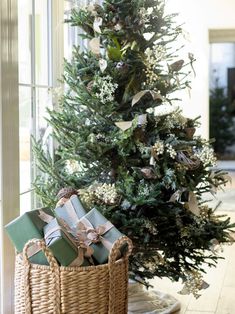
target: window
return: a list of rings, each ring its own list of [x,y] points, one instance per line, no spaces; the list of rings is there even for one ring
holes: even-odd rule
[[[213,88],[218,85],[219,86],[226,89],[226,92],[230,85],[231,85],[232,73],[234,73],[235,63],[235,43],[212,43],[210,46],[210,88]]]
[[[235,73],[235,30],[209,30],[210,46],[210,77],[209,75],[210,83],[210,137],[215,139],[213,145],[219,159],[234,159],[235,153]]]
[[[31,135],[37,139],[43,137],[48,127],[45,118],[47,114],[45,109],[53,106],[51,89],[57,85],[57,80],[61,75],[57,70],[62,66],[56,67],[58,63],[62,64],[62,55],[57,47],[63,47],[63,36],[58,36],[63,26],[63,1],[47,0],[22,0],[18,2],[18,14],[19,20],[18,25],[19,51],[19,95],[20,117],[20,127],[19,131],[20,137],[20,202],[21,213],[36,207],[36,199],[32,185],[37,173],[32,154],[32,150]]]
[[[18,10],[19,24],[18,28],[19,46],[19,95],[20,117],[20,189],[20,203],[21,213],[31,209],[37,207],[37,201],[32,184],[37,174],[37,170],[34,163],[32,152],[31,135],[38,139],[47,134],[46,109],[55,105],[51,90],[60,85],[59,81],[63,72],[63,58],[70,59],[72,54],[72,49],[73,45],[78,43],[83,47],[84,42],[79,37],[80,31],[76,28],[64,23],[64,19],[68,18],[70,13],[71,9],[77,6],[85,5],[87,1],[53,0],[22,0],[18,2]]]

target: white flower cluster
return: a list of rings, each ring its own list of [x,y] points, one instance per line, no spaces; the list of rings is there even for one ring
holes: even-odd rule
[[[163,154],[165,149],[166,149],[166,151],[170,156],[172,159],[176,159],[175,158],[177,154],[176,150],[174,149],[172,145],[168,143],[164,145],[164,142],[160,140],[158,141],[154,144],[152,148],[154,152],[154,154],[158,156],[159,155]]]
[[[176,140],[177,138],[175,134],[171,133],[170,132],[167,136],[170,138],[172,139],[170,140]]]
[[[156,155],[160,155],[164,153],[164,142],[159,140],[159,141],[156,142],[153,147],[154,152]]]
[[[163,104],[153,108],[149,108],[145,111],[151,114],[152,112],[154,115],[155,116],[160,117],[162,116],[169,115],[178,110],[179,110],[179,107],[177,106],[172,105],[168,104]]]
[[[145,184],[141,181],[138,187],[138,194],[139,196],[143,196],[145,197],[149,196],[150,192],[149,186],[146,184]]]
[[[170,115],[172,116],[167,116],[166,119],[167,125],[168,123],[168,128],[180,128],[185,127],[185,126],[187,122],[187,118],[181,115],[181,112],[179,108]]]
[[[175,150],[172,146],[171,144],[167,143],[165,146],[168,154],[169,154],[172,159],[176,159],[175,158],[177,154]]]
[[[208,166],[215,166],[217,163],[217,159],[214,154],[214,150],[210,147],[207,145],[206,145],[200,150],[196,151],[195,156],[199,158],[205,167]]]
[[[94,192],[95,196],[100,200],[101,200],[106,204],[114,204],[116,203],[118,198],[118,194],[117,192],[114,184],[109,184],[105,183],[96,186],[96,190]]]
[[[172,178],[175,176],[175,171],[172,169],[168,168],[165,172],[165,175]]]
[[[153,235],[157,235],[158,233],[158,229],[157,231],[156,225],[149,220],[150,221],[145,221],[145,226]]]
[[[175,173],[173,169],[168,168],[165,172],[165,176],[163,177],[162,182],[167,189],[171,188],[171,189],[175,190],[176,188],[176,182],[175,184],[176,180]]]
[[[131,207],[131,203],[126,199],[125,198],[121,204],[121,207],[126,210]]]
[[[147,9],[143,7],[143,8],[140,9],[139,12],[141,19],[144,23],[147,23],[149,21],[150,15],[153,11],[153,8],[147,8]]]
[[[209,286],[203,279],[202,275],[197,271],[195,270],[191,271],[187,271],[185,272],[186,278],[185,282],[184,280],[184,285],[182,290],[178,293],[183,294],[188,294],[192,293],[196,299],[197,298],[200,296],[199,292],[200,290],[208,288]]]
[[[71,175],[76,172],[78,172],[81,168],[81,166],[80,166],[78,161],[76,160],[66,160],[66,164],[65,166],[67,173]]]
[[[165,48],[159,45],[155,45],[153,48],[153,49],[148,48],[145,50],[146,60],[146,68],[145,72],[146,76],[146,84],[150,86],[148,87],[154,86],[154,85],[158,79],[159,78],[155,71],[156,71],[156,67],[159,63],[164,57],[166,53],[166,52]]]
[[[104,103],[112,102],[114,99],[114,93],[116,89],[118,86],[118,84],[112,82],[112,77],[108,75],[109,76],[101,77],[97,77],[97,78],[93,85],[94,88],[98,88],[99,92],[96,93],[96,96],[99,100],[100,98],[101,103],[106,104]]]

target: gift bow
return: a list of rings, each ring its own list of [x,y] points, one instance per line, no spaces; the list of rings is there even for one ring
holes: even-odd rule
[[[82,265],[84,261],[84,257],[88,258],[92,265],[94,263],[92,259],[93,249],[87,245],[81,238],[78,242],[77,239],[72,236],[72,231],[67,223],[61,218],[57,218],[57,219],[61,225],[62,226],[57,226],[49,230],[44,236],[45,240],[53,239],[53,233],[59,230],[61,230],[67,238],[68,239],[77,247],[78,251],[78,257],[69,265],[72,266],[78,266]],[[44,221],[48,223],[55,218],[51,216],[40,210],[39,213],[39,218]],[[29,248],[28,256],[31,257],[40,251],[40,249],[36,246],[38,245],[34,245]]]
[[[104,224],[98,226],[94,228],[93,226],[87,218],[83,217],[77,224],[77,237],[80,238],[84,239],[84,237],[87,237],[85,241],[87,245],[89,245],[93,243],[98,243],[100,242],[110,251],[112,247],[112,243],[108,240],[103,237],[104,234],[114,227],[112,223],[108,221]]]
[[[44,237],[46,240],[50,238],[55,231],[61,230],[70,241],[77,247],[78,251],[78,257],[69,265],[72,266],[78,266],[82,265],[84,261],[84,257],[88,258],[91,263],[93,264],[92,255],[94,251],[94,250],[81,239],[77,239],[72,236],[71,235],[71,231],[68,225],[67,224],[62,222],[61,219],[57,219],[63,224],[63,227],[59,226],[53,228],[46,233]]]
[[[88,245],[85,241],[86,239],[85,237],[77,239],[77,238],[73,236],[73,232],[69,226],[65,221],[65,220],[61,218],[57,218],[57,219],[61,225],[53,228],[48,231],[44,236],[45,240],[53,239],[53,233],[59,230],[61,230],[70,241],[71,242],[77,247],[78,251],[78,255],[76,259],[69,265],[72,266],[78,266],[82,265],[84,261],[84,257],[88,258],[91,264],[94,264],[92,257],[92,255],[94,252],[93,248]],[[54,218],[53,216],[46,214],[43,210],[39,210],[39,215],[38,215],[41,220],[47,223],[50,223]],[[34,245],[29,248],[28,256],[31,257],[40,251],[40,248],[37,247],[37,245]],[[72,203],[69,198],[69,200],[67,203],[69,206],[68,212],[71,214],[72,218],[76,218],[78,220],[74,209]]]

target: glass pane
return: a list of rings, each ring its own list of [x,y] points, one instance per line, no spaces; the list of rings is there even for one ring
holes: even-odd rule
[[[43,138],[43,141],[46,141],[46,137],[47,137],[49,132],[48,129],[48,124],[45,118],[49,116],[48,115],[46,109],[47,107],[52,108],[52,95],[50,91],[46,88],[37,88],[36,91],[36,115],[37,123],[36,134],[37,138]]]
[[[27,191],[31,188],[31,181],[30,176],[31,178],[30,154],[30,132],[31,126],[30,128],[31,118],[31,88],[25,87],[19,87],[19,116],[20,122],[19,120],[20,128],[19,132],[20,140],[20,193],[23,193]],[[24,211],[30,209],[30,195],[21,197],[21,210]]]
[[[211,45],[210,68],[210,86],[211,88],[218,87],[218,86],[226,89],[229,85],[230,72],[235,68],[235,43],[213,43]]]
[[[76,27],[74,27],[67,23],[65,23],[64,26],[64,57],[69,60],[71,59],[72,55],[72,49],[74,45],[80,45],[81,49],[87,44],[86,40],[82,40],[80,36],[78,35],[84,31],[80,30]],[[66,0],[65,3],[65,14],[63,18],[68,19],[70,15],[71,9],[85,6],[88,2],[88,0],[77,1]]]
[[[234,137],[235,129],[235,43],[214,43],[210,45],[210,137],[215,139],[213,145],[218,158],[222,160],[233,159],[235,158],[235,141]]]
[[[19,0],[18,3],[18,47],[19,69],[19,82],[22,83],[26,84],[30,84],[31,80],[31,26],[30,28],[32,15],[31,1],[29,0]]]
[[[20,196],[20,213],[21,215],[26,212],[31,210],[32,209],[31,202],[31,192],[26,192],[28,193],[22,194]]]
[[[36,0],[35,3],[35,76],[36,84],[48,85],[48,15],[47,0]]]

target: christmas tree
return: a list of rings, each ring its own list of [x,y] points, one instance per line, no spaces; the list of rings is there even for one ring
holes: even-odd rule
[[[186,282],[186,290],[194,292],[204,287],[201,274],[204,270],[204,264],[215,265],[218,258],[214,246],[231,241],[231,226],[229,218],[217,216],[204,202],[203,193],[213,191],[228,181],[224,172],[211,170],[216,161],[209,142],[194,134],[199,119],[185,118],[179,107],[175,105],[176,100],[175,91],[189,88],[190,83],[189,78],[193,68],[194,56],[189,53],[186,61],[177,57],[178,50],[172,47],[182,33],[182,28],[174,22],[174,15],[164,15],[164,1],[146,0],[105,0],[102,5],[92,4],[80,10],[73,9],[69,21],[72,25],[83,29],[81,36],[88,41],[88,48],[82,51],[78,46],[74,47],[72,61],[65,61],[64,77],[65,91],[59,101],[59,110],[48,110],[50,117],[48,121],[53,130],[52,136],[57,144],[52,156],[40,142],[36,143],[34,149],[38,167],[41,171],[35,183],[36,191],[44,206],[55,206],[56,200],[55,196],[61,188],[69,186],[79,190],[80,198],[87,209],[96,207],[115,225],[125,234],[131,238],[134,244],[134,253],[130,262],[131,276],[145,283],[155,276],[162,277],[166,276],[174,280],[181,278]]]

